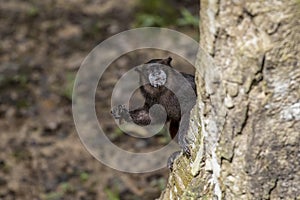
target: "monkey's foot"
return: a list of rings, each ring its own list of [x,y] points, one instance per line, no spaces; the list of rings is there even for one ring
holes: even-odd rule
[[[174,152],[168,159],[167,163],[167,167],[168,167],[170,171],[173,171],[173,165],[176,158],[178,158],[181,152],[182,151],[176,151],[178,152]]]
[[[191,155],[190,149],[188,144],[182,147],[182,148],[184,155],[185,155],[189,158]]]
[[[173,171],[173,165],[176,158],[178,158],[181,152],[182,151],[177,151],[175,152],[169,157],[167,163],[167,167],[171,170],[169,171]],[[182,148],[183,155],[187,156],[189,158],[191,155],[190,149],[188,145],[187,145],[183,147]]]
[[[113,107],[111,111],[111,113],[115,119],[119,119],[121,121],[123,118],[126,121],[128,121],[130,118],[129,112],[127,108],[126,109],[125,105],[119,105],[114,107]]]
[[[183,154],[189,158],[191,156],[190,145],[186,138],[184,137],[179,137],[178,140],[178,142],[182,149],[183,153]]]

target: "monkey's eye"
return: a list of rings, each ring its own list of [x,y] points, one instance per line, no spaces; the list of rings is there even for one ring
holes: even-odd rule
[[[167,76],[165,72],[163,70],[159,69],[155,69],[151,70],[148,77],[150,84],[154,87],[158,87],[164,85],[166,82]]]

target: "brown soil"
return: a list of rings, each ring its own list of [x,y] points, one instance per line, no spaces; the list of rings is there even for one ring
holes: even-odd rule
[[[11,0],[0,2],[0,33],[1,37],[0,50],[0,184],[0,199],[20,199],[24,200],[41,199],[133,199],[153,199],[159,196],[161,191],[165,186],[168,170],[164,169],[156,172],[141,174],[132,174],[119,172],[103,165],[89,154],[82,144],[76,132],[72,117],[71,100],[72,84],[77,71],[83,59],[97,44],[112,35],[131,28],[134,18],[133,2],[124,6],[124,0],[101,0],[97,1],[89,0],[46,0],[40,1],[36,0],[24,1]],[[134,146],[135,140],[131,139],[124,139],[124,134],[119,134],[115,123],[109,114],[111,93],[113,86],[122,72],[126,71],[131,66],[147,61],[151,57],[168,55],[164,52],[147,50],[131,53],[117,60],[108,70],[99,85],[105,86],[98,90],[96,97],[96,111],[106,114],[98,117],[103,123],[104,130],[109,133],[108,137],[116,144],[123,148],[128,149]],[[149,140],[141,146],[147,150],[160,147],[168,140],[161,136]],[[197,34],[192,29],[184,28],[187,33]],[[178,63],[185,63],[179,59]],[[140,144],[135,150],[139,150]]]

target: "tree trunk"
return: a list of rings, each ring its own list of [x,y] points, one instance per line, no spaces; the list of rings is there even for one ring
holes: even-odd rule
[[[200,46],[214,58],[214,65],[199,51],[197,66],[198,105],[193,110],[189,133],[190,138],[194,138],[191,158],[181,157],[175,161],[174,169],[169,178],[167,187],[159,199],[286,199],[300,199],[300,49],[300,0],[263,0],[259,1],[249,0],[218,0],[201,0],[200,19]]]

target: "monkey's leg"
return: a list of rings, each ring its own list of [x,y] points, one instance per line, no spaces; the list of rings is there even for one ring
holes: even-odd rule
[[[189,112],[182,115],[179,127],[178,136],[178,142],[181,147],[182,147],[183,153],[189,157],[191,153],[190,154],[189,143],[187,137],[188,128],[189,128],[190,113]]]
[[[169,128],[169,132],[172,139],[174,139],[176,136],[179,129],[179,121],[173,120],[171,120],[170,123]]]
[[[178,121],[172,120],[170,123],[169,131],[172,138],[177,137],[178,142],[179,144],[182,148],[184,154],[188,156],[190,156],[190,151],[188,142],[186,138],[187,130],[188,132],[189,122],[189,116],[190,118],[189,112],[188,114],[184,114],[181,119],[180,124]],[[180,155],[181,151],[175,151],[168,159],[167,166],[172,172],[173,168],[173,164],[176,158]],[[178,135],[175,134],[179,133],[178,134]]]

